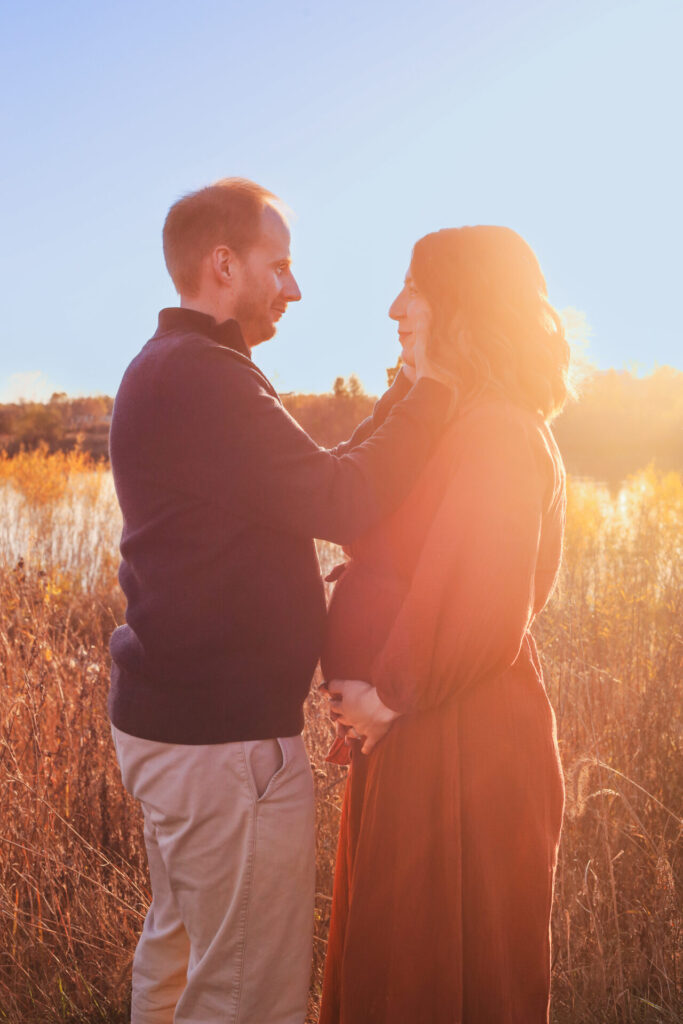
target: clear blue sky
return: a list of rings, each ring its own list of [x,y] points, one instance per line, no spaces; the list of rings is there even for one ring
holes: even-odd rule
[[[0,13],[1,176],[0,203],[2,306],[0,400],[22,393],[114,393],[124,367],[154,330],[158,308],[177,302],[161,256],[160,231],[167,208],[179,195],[225,175],[249,175],[279,194],[294,209],[293,258],[304,301],[290,308],[275,338],[256,350],[256,360],[282,390],[327,391],[336,375],[358,374],[369,391],[378,392],[397,350],[394,325],[385,317],[417,237],[437,227],[486,222],[509,225],[524,235],[538,253],[555,305],[582,310],[592,330],[586,357],[600,367],[683,365],[680,308],[683,229],[681,123],[683,5],[677,0],[512,0],[299,2],[179,0],[9,2]]]

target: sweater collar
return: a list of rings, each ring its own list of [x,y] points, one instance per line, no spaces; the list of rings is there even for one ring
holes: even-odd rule
[[[218,324],[212,316],[198,311],[181,307],[169,307],[161,310],[159,316],[157,334],[164,332],[181,330],[190,331],[208,336],[222,346],[229,348],[251,359],[251,352],[242,335],[241,330],[237,321],[230,319]]]

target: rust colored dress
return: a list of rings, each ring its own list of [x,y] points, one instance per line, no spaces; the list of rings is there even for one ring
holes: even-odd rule
[[[320,1023],[327,1024],[541,1024],[548,1019],[550,976],[550,909],[563,806],[563,786],[553,713],[547,698],[530,626],[550,595],[560,563],[565,503],[564,471],[554,440],[542,418],[498,397],[484,396],[465,406],[452,422],[414,490],[398,511],[352,546],[348,566],[336,585],[330,608],[323,672],[326,677],[370,680],[387,706],[404,713],[372,753],[364,757],[355,743],[343,807]]]

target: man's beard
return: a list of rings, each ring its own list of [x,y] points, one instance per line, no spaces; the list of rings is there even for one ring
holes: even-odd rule
[[[234,317],[240,326],[243,335],[250,347],[272,338],[276,332],[276,326],[268,310],[264,309],[263,302],[254,297],[244,295],[235,306]]]

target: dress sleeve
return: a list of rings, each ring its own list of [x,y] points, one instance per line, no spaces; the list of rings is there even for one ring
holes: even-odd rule
[[[423,546],[410,587],[387,640],[374,662],[370,679],[385,704],[402,713],[434,707],[471,684],[495,676],[514,663],[533,615],[535,573],[540,539],[545,487],[543,468],[527,427],[516,412],[498,408],[473,411],[462,425],[451,478]]]

